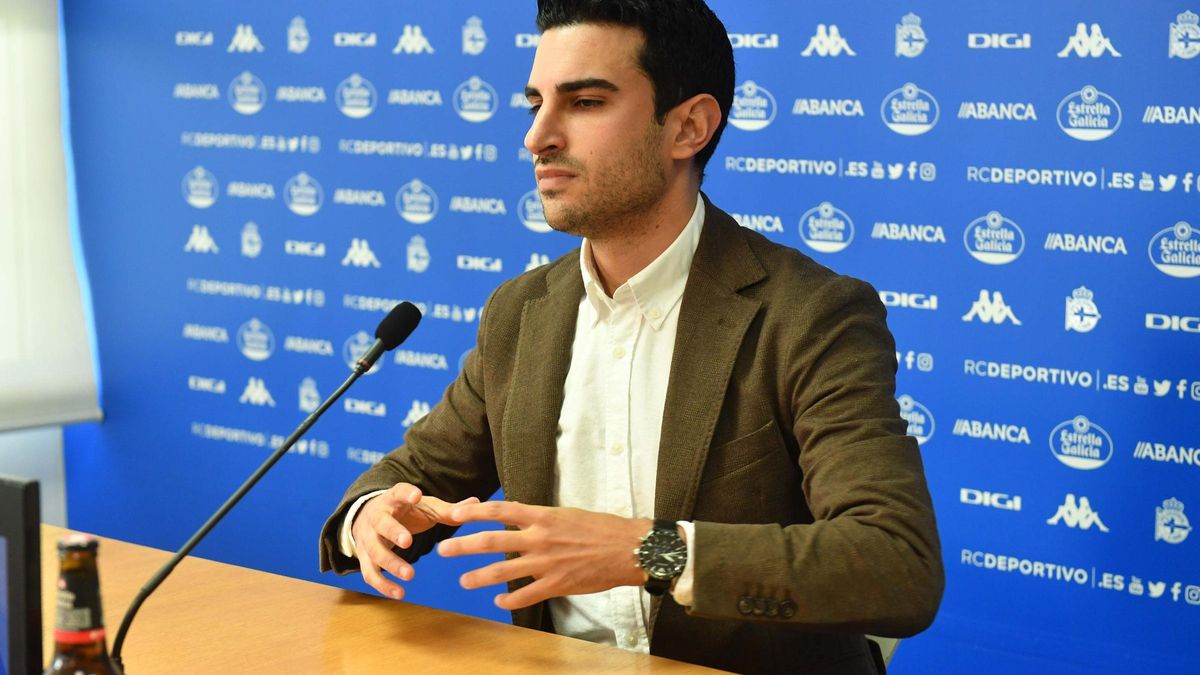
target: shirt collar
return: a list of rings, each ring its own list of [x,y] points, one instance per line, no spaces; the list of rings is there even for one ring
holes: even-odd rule
[[[660,329],[670,311],[681,298],[698,244],[705,217],[704,199],[698,194],[695,208],[688,222],[674,242],[653,261],[616,290],[613,298],[608,297],[596,276],[590,242],[585,239],[581,248],[580,265],[586,296],[594,311],[592,326],[612,312],[618,298],[627,293],[631,294],[643,316],[656,330]]]

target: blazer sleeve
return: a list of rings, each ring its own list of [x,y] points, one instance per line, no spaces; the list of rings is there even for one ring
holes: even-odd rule
[[[377,490],[386,490],[398,483],[405,482],[418,486],[423,493],[454,503],[473,495],[485,501],[499,488],[485,399],[487,347],[485,340],[490,298],[481,316],[476,348],[468,354],[462,371],[448,387],[439,403],[423,418],[414,424],[405,435],[403,445],[393,450],[351,484],[338,506],[323,526],[319,542],[319,567],[322,572],[331,570],[341,575],[359,570],[358,559],[345,557],[338,548],[338,530],[350,506],[361,496]],[[439,525],[415,537],[412,546],[407,550],[396,548],[395,552],[410,563],[427,553],[439,541],[452,535],[458,528]]]
[[[845,277],[834,277],[819,288],[791,345],[781,403],[790,411],[791,431],[798,446],[803,492],[815,522],[804,524],[741,524],[695,523],[695,590],[690,614],[701,617],[771,622],[891,636],[909,636],[931,624],[944,590],[944,572],[932,505],[917,444],[907,433],[895,397],[895,348],[880,300],[869,284]],[[760,589],[748,597],[746,588]]]

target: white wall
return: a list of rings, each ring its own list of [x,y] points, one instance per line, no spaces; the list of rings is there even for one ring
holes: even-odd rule
[[[41,520],[45,523],[66,527],[66,504],[62,433],[62,427],[44,427],[42,428],[0,433],[0,473],[38,479],[40,484]]]

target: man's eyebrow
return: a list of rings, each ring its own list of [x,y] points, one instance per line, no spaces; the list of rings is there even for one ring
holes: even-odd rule
[[[583,79],[566,82],[556,85],[556,90],[560,93],[569,93],[587,89],[602,89],[615,92],[619,91],[619,87],[610,81],[602,78],[585,78]],[[538,89],[531,86],[526,86],[524,93],[527,98],[540,97],[541,93]]]

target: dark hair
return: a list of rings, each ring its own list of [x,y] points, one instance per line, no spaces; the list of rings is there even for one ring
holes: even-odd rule
[[[721,120],[711,140],[694,158],[701,176],[719,141],[726,124],[732,103],[735,80],[732,47],[725,27],[703,0],[538,0],[537,26],[540,31],[579,24],[615,24],[639,29],[645,38],[644,46],[639,56],[639,66],[653,84],[656,119],[661,125],[667,113],[683,101],[701,93],[711,94],[717,101],[721,111]]]

